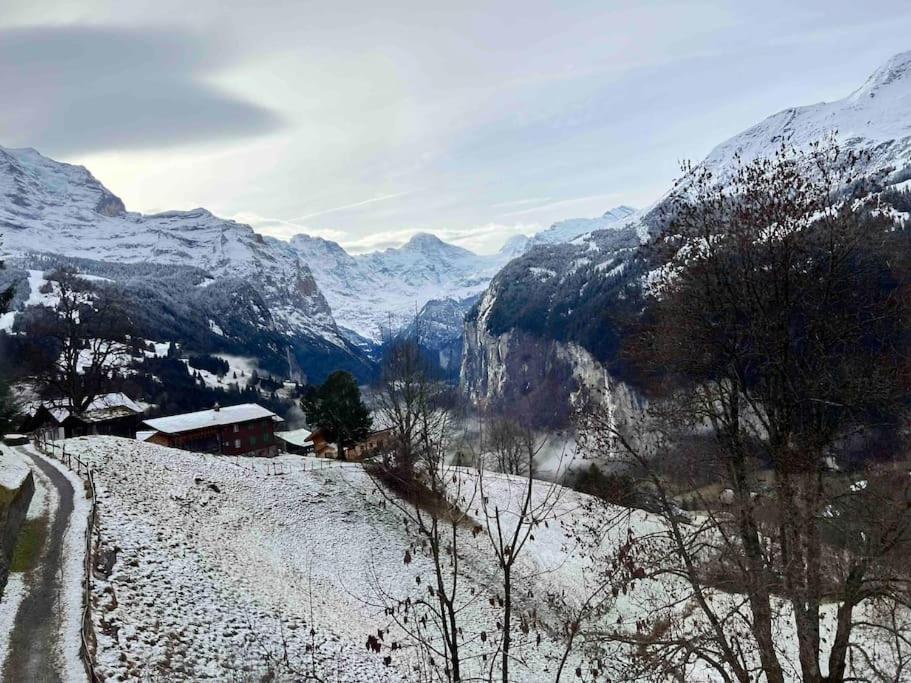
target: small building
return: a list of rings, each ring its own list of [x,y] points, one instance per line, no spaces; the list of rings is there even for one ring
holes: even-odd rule
[[[146,438],[147,442],[169,447],[196,452],[240,456],[272,457],[278,453],[274,427],[285,420],[266,408],[255,404],[242,404],[222,408],[217,405],[212,409],[147,420],[143,423],[156,432]]]
[[[49,432],[52,439],[58,439],[92,435],[107,435],[134,438],[145,408],[122,393],[108,393],[95,398],[83,412],[72,412],[63,401],[47,401],[33,405],[22,425],[22,431],[31,432],[43,430]]]
[[[338,454],[338,450],[336,445],[328,440],[326,431],[320,428],[318,428],[309,433],[304,442],[311,446],[311,452],[318,457],[332,458],[336,458]]]
[[[288,453],[302,455],[309,455],[314,453],[314,444],[308,438],[312,432],[309,428],[300,428],[302,429],[291,430],[283,432],[276,432],[275,436],[278,440],[284,451]]]
[[[345,449],[345,459],[350,461],[353,460],[360,460],[391,452],[394,448],[394,438],[392,429],[382,429],[370,433],[364,439]]]

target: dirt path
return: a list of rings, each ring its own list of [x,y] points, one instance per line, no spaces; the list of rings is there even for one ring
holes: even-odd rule
[[[58,654],[63,649],[58,642],[63,608],[60,601],[65,589],[62,584],[64,553],[64,537],[74,506],[72,485],[62,473],[42,459],[20,447],[19,451],[47,476],[56,491],[58,499],[52,517],[45,545],[39,562],[25,577],[27,592],[19,608],[10,638],[9,654],[3,672],[3,681],[28,681],[34,683],[63,683],[62,666]]]

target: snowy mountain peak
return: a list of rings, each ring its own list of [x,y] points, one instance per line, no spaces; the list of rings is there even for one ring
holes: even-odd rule
[[[9,202],[14,208],[12,212],[26,219],[32,217],[44,207],[52,206],[65,207],[71,204],[76,205],[107,217],[122,215],[126,210],[122,200],[101,184],[85,167],[58,162],[42,155],[33,148],[23,148],[11,149],[0,146],[0,202]]]
[[[500,249],[498,253],[510,259],[521,255],[530,247],[530,238],[524,234],[519,234],[508,239]]]
[[[576,218],[557,222],[544,231],[538,233],[531,238],[531,245],[564,243],[569,242],[581,236],[595,231],[621,227],[630,221],[637,211],[629,206],[622,205],[608,210],[602,216],[595,218]]]
[[[837,141],[846,149],[865,150],[870,153],[861,172],[872,173],[881,171],[901,173],[911,163],[911,51],[893,57],[875,71],[858,90],[841,100],[785,109],[717,146],[702,163],[722,178],[736,166],[738,157],[744,163],[770,155],[783,143],[802,149],[836,134]]]
[[[875,97],[878,92],[884,88],[893,87],[902,81],[911,77],[911,50],[895,55],[877,69],[873,73],[861,87],[851,97],[856,100],[865,97]]]
[[[603,214],[602,218],[614,221],[622,220],[631,216],[636,213],[636,209],[633,208],[626,205],[620,205],[620,206],[610,209]]]
[[[472,252],[452,244],[445,242],[435,235],[430,233],[420,232],[414,235],[403,245],[397,249],[390,249],[386,251],[410,252],[433,257],[442,256],[451,258],[454,257],[469,257],[473,256]]]

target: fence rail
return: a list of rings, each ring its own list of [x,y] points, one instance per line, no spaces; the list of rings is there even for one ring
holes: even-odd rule
[[[244,458],[237,456],[224,456],[234,465],[248,472],[273,476],[284,476],[300,472],[312,472],[351,466],[352,462],[323,458],[313,458],[297,462],[279,461],[275,462],[263,459]]]
[[[97,499],[94,478],[94,472],[89,465],[78,457],[66,451],[65,442],[58,443],[49,438],[48,432],[40,431],[33,434],[33,442],[36,448],[47,456],[56,459],[84,480],[90,495],[90,506],[85,535],[85,559],[83,583],[83,600],[81,624],[81,639],[80,654],[88,680],[92,683],[102,683],[103,679],[96,671],[94,651],[96,639],[92,622],[91,606],[94,547],[94,531],[96,520],[96,503]]]

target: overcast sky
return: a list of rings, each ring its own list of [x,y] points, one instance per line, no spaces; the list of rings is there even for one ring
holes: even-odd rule
[[[785,107],[845,97],[891,54],[911,49],[911,3],[843,0],[636,1],[409,2],[272,0],[251,1],[3,0],[0,4],[0,146],[32,146],[48,156],[85,165],[133,210],[146,212],[202,206],[280,238],[303,232],[334,239],[356,252],[400,244],[416,231],[429,231],[477,251],[490,252],[515,233],[531,233],[563,218],[598,215],[616,205],[648,206],[669,187],[682,159],[700,159],[717,143]]]

